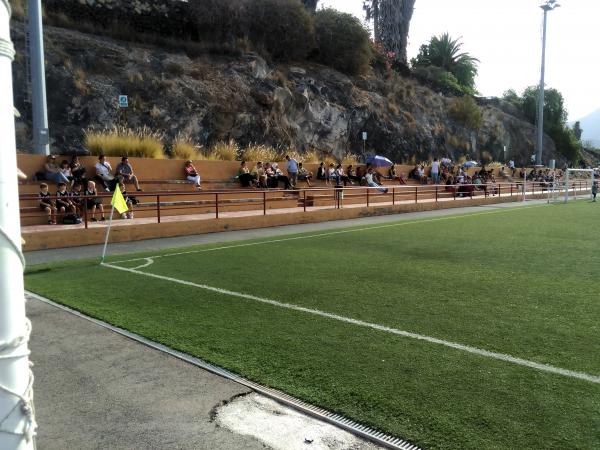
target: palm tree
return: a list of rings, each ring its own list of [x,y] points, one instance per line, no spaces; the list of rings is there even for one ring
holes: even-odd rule
[[[461,86],[467,87],[473,89],[475,84],[475,78],[478,72],[477,65],[480,61],[465,52],[461,52],[462,44],[459,39],[452,39],[448,33],[432,37],[428,45],[423,45],[416,59],[413,59],[413,66],[432,66],[439,67],[453,74],[456,78]]]

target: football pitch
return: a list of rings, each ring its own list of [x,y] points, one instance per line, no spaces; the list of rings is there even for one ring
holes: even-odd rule
[[[52,300],[230,370],[238,374],[429,449],[538,448],[600,448],[600,208],[587,200],[567,204],[539,205],[327,231],[110,258],[105,266],[90,260],[29,267],[25,287]]]

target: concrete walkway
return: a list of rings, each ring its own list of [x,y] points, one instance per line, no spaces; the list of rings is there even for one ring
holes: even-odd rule
[[[422,218],[440,217],[459,214],[464,214],[483,211],[545,204],[547,200],[532,200],[525,202],[514,202],[480,206],[472,206],[468,207],[381,216],[368,217],[356,219],[284,226],[251,230],[235,231],[169,238],[153,239],[142,241],[109,244],[108,255],[119,255],[144,251],[157,251],[174,248],[187,247],[193,245],[235,241],[239,240],[267,238],[281,235],[328,230],[345,227],[364,226],[407,220],[416,220]],[[29,252],[25,254],[28,265],[87,258],[100,257],[102,250],[102,245],[93,245],[73,248],[43,250]]]

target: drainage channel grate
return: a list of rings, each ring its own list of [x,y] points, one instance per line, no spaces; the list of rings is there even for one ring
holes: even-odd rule
[[[315,418],[329,423],[381,446],[393,449],[408,450],[420,450],[419,447],[404,440],[373,429],[338,414],[333,413],[319,407],[306,403],[278,390],[266,387],[241,377],[229,371],[163,345],[147,339],[139,335],[90,317],[72,309],[30,292],[26,292],[26,296],[40,301],[96,324],[151,348],[155,349],[247,387],[254,391]]]

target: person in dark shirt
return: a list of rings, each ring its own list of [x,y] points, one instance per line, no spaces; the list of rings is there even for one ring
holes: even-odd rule
[[[71,200],[76,209],[76,214],[81,217],[84,213],[84,203],[82,197],[81,199],[82,193],[82,184],[76,181],[73,186],[73,190],[70,194],[71,196]]]
[[[48,224],[57,224],[55,219],[57,210],[55,204],[54,200],[52,200],[49,192],[48,191],[48,185],[45,183],[40,183],[40,192],[38,195],[40,209],[46,212],[48,216]]]
[[[76,208],[73,202],[72,202],[70,193],[66,189],[66,184],[62,182],[58,184],[58,190],[56,194],[56,204],[57,212],[62,215],[69,213],[70,214],[76,214]]]

